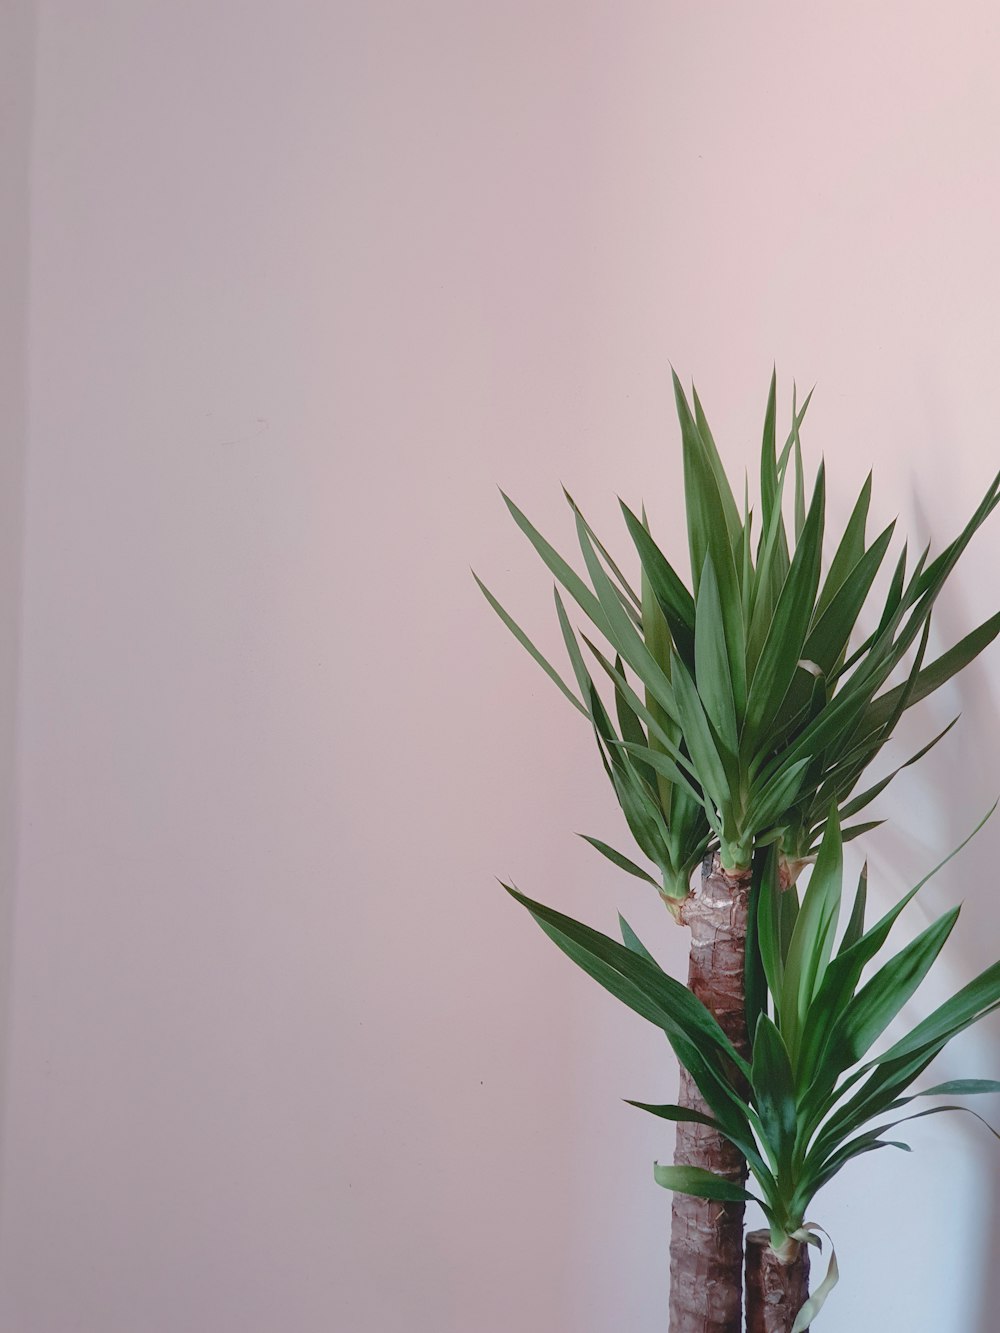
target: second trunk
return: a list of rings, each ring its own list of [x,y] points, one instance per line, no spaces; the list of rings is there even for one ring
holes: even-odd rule
[[[670,1255],[670,1333],[741,1333],[743,1273],[743,1204],[710,1201],[683,1194],[673,1195]],[[748,1056],[744,977],[750,881],[750,871],[731,874],[723,871],[717,854],[703,864],[701,882],[680,907],[679,919],[692,930],[688,987],[713,1014],[740,1055]],[[710,1128],[690,1121],[678,1123],[674,1164],[702,1167],[741,1184],[746,1179],[746,1161],[735,1147]],[[710,1114],[691,1077],[682,1068],[678,1104]]]

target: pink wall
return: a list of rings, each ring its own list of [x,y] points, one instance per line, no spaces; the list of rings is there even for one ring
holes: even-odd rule
[[[467,573],[471,562],[555,652],[549,583],[501,508],[498,481],[568,545],[561,480],[623,550],[614,494],[641,498],[681,555],[680,466],[666,366],[696,374],[728,461],[751,463],[770,366],[818,390],[806,449],[827,454],[833,513],[842,517],[874,460],[877,512],[940,544],[954,534],[996,468],[1000,196],[1000,37],[994,5],[710,6],[371,0],[363,4],[39,0],[33,164],[29,437],[20,723],[20,840],[0,1225],[0,1329],[5,1333],[551,1333],[662,1329],[668,1199],[650,1177],[670,1138],[619,1100],[673,1094],[665,1044],[568,965],[494,883],[497,873],[610,931],[619,905],[679,969],[684,945],[652,900],[601,866],[573,831],[620,839],[620,825],[584,727],[492,619]],[[867,1197],[831,1188],[817,1216],[837,1237],[844,1275],[829,1326],[995,1333],[996,1277],[981,1270],[1000,1219],[999,1161],[989,1138],[933,1120],[913,1130],[914,1158],[872,1162]],[[883,804],[894,825],[871,844],[875,889],[895,894],[963,836],[997,792],[998,649],[905,732],[915,742],[961,707],[961,728]],[[951,955],[956,979],[996,957],[998,825],[926,896],[925,910],[968,896]],[[941,647],[996,607],[997,519],[952,585],[937,628]],[[995,1023],[947,1073],[996,1073],[1000,1035]]]
[[[4,182],[0,194],[0,429],[4,445],[0,449],[0,633],[0,1053],[6,1050],[11,990],[13,911],[17,872],[17,756],[19,636],[21,605],[25,455],[27,428],[27,349],[29,222],[29,184],[34,57],[34,6],[31,0],[11,0],[3,7],[3,35],[0,44],[0,165]],[[6,1107],[6,1061],[0,1058],[0,1144]],[[0,1198],[3,1190],[2,1164],[0,1160]]]

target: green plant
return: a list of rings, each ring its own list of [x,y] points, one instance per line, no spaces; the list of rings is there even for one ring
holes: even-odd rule
[[[645,511],[621,507],[639,568],[631,582],[567,493],[586,576],[580,575],[506,495],[508,510],[555,579],[555,607],[575,686],[568,684],[483,583],[476,581],[501,619],[593,729],[602,762],[634,840],[656,873],[596,837],[586,839],[616,866],[656,887],[674,917],[693,931],[688,984],[750,1076],[751,1038],[766,1006],[768,974],[753,919],[773,909],[791,939],[793,894],[768,907],[750,871],[769,850],[771,875],[786,887],[816,855],[832,827],[839,845],[880,822],[860,817],[900,770],[924,756],[953,722],[890,774],[857,793],[863,774],[891,736],[902,714],[975,658],[1000,633],[1000,613],[991,617],[928,665],[925,661],[935,600],[971,538],[1000,500],[1000,473],[959,535],[933,560],[926,548],[910,566],[905,542],[881,597],[873,592],[893,537],[893,523],[868,541],[871,476],[863,486],[824,574],[826,482],[822,463],[807,497],[800,433],[809,402],[792,404],[792,426],[779,451],[776,430],[776,381],[772,375],[761,448],[759,509],[751,509],[747,481],[738,507],[696,391],[690,401],[673,376],[681,432],[691,581],[688,587],[652,536]],[[742,1287],[742,1213],[747,1162],[740,1139],[719,1129],[701,1088],[708,1067],[679,1029],[671,1037],[682,1063],[676,1167],[725,1175],[733,1188],[709,1213],[689,1197],[675,1200],[671,1263],[671,1333],[730,1333],[738,1322]],[[591,623],[586,631],[573,627],[563,593]],[[703,1284],[686,1279],[709,1272],[714,1308],[706,1313]],[[804,899],[801,937],[820,926]]]
[[[557,581],[610,646],[607,652],[581,631],[578,639],[556,586],[556,611],[578,691],[571,688],[480,580],[476,580],[500,618],[593,727],[604,765],[635,841],[659,872],[658,886],[669,901],[687,897],[691,872],[711,845],[720,848],[722,868],[735,873],[749,866],[753,848],[777,842],[790,863],[813,856],[832,804],[853,819],[886,787],[889,777],[852,796],[865,770],[886,743],[904,711],[931,693],[974,658],[1000,631],[1000,614],[994,615],[931,664],[924,665],[933,603],[970,539],[1000,500],[1000,472],[962,532],[929,564],[927,548],[909,570],[904,543],[874,628],[852,652],[848,649],[890,545],[894,523],[869,542],[865,536],[872,485],[868,475],[824,577],[820,577],[825,523],[825,469],[821,463],[807,508],[799,431],[810,401],[793,408],[792,427],[779,454],[775,446],[776,380],[771,378],[760,459],[760,531],[755,544],[747,487],[739,510],[696,391],[692,407],[675,375],[674,388],[681,429],[692,584],[690,591],[650,533],[646,517],[620,504],[641,567],[638,593],[568,495],[588,584],[505,495],[512,516]],[[617,729],[587,664],[581,642],[612,688]],[[628,857],[594,838],[588,841],[628,873],[653,878]],[[789,472],[793,472],[793,533],[786,526],[783,504]],[[905,681],[884,688],[915,644]],[[874,826],[870,820],[844,829],[845,840]],[[950,728],[946,728],[907,763],[921,757]]]
[[[757,1201],[769,1220],[772,1251],[789,1267],[801,1243],[818,1241],[806,1216],[814,1197],[850,1160],[887,1146],[908,1150],[907,1144],[885,1136],[907,1120],[963,1108],[950,1104],[898,1116],[914,1099],[1000,1091],[1000,1081],[954,1080],[914,1092],[912,1086],[952,1038],[1000,1006],[1000,962],[995,963],[879,1054],[871,1054],[874,1045],[918,989],[945,944],[961,910],[955,907],[882,962],[863,985],[862,972],[882,951],[899,916],[939,866],[870,927],[865,926],[867,877],[863,871],[847,924],[834,951],[841,906],[843,875],[842,840],[835,810],[830,812],[819,854],[800,902],[797,887],[780,888],[774,847],[757,858],[754,893],[759,897],[758,934],[768,992],[752,1019],[753,1043],[749,1061],[738,1054],[710,1012],[685,988],[664,972],[623,920],[623,945],[504,886],[572,960],[623,1002],[664,1031],[679,1060],[692,1073],[708,1109],[705,1113],[675,1104],[629,1103],[667,1120],[704,1123],[733,1144],[746,1158],[759,1194],[703,1169],[684,1165],[654,1167],[657,1182],[671,1190],[717,1201]],[[798,1314],[791,1333],[800,1333],[817,1313],[835,1277],[835,1269]],[[872,1126],[871,1122],[887,1114],[892,1119]]]

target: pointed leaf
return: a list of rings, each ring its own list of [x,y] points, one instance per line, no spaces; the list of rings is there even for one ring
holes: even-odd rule
[[[600,840],[587,835],[579,834],[582,838],[619,868],[659,889],[662,887],[657,880],[624,855]]]
[[[757,1197],[738,1184],[703,1168],[688,1166],[669,1166],[656,1163],[654,1167],[654,1177],[657,1183],[670,1190],[712,1200],[734,1202],[757,1201]]]

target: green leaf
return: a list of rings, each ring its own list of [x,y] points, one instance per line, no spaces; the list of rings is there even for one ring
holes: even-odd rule
[[[708,1199],[731,1202],[758,1201],[757,1197],[734,1182],[702,1168],[690,1166],[668,1166],[657,1163],[653,1166],[656,1183],[670,1190]]]
[[[775,824],[783,824],[789,811],[801,796],[806,771],[811,761],[806,757],[792,764],[760,789],[755,788],[751,790],[746,822],[755,834],[761,834]]]
[[[609,627],[607,618],[598,600],[579,576],[537,530],[508,496],[501,491],[505,504],[518,526],[528,539],[545,564],[602,633],[609,636]]]
[[[557,586],[554,586],[554,598],[558,621],[568,656],[579,688],[584,699],[589,701],[594,690],[594,683],[585,663]],[[588,708],[587,715],[593,721],[591,713]]]
[[[867,896],[868,865],[866,860],[861,870],[852,912],[838,951],[838,957],[842,955],[860,940],[864,932],[864,924]]]
[[[692,395],[696,428],[701,439],[705,456],[714,475],[722,504],[730,545],[734,548],[741,538],[742,528],[738,509],[724,468],[706,418],[696,389],[692,383]]]
[[[657,785],[654,771],[644,759],[649,747],[648,740],[637,715],[631,707],[622,689],[616,683],[615,692],[615,702],[620,731],[623,740],[630,742],[636,757],[636,767],[643,779],[655,790]],[[618,673],[624,676],[624,668],[620,655],[616,655],[615,667]]]
[[[755,850],[752,860],[751,886],[748,904],[745,967],[745,1007],[748,1033],[755,1033],[760,1015],[767,1012],[768,999],[767,980],[760,939],[760,904],[766,867],[767,853],[761,850]]]
[[[997,613],[960,641],[919,673],[909,695],[908,706],[912,707],[937,689],[975,659],[1000,634],[1000,613]],[[903,683],[873,701],[865,715],[864,732],[870,733],[882,727],[896,708],[905,688]]]
[[[944,915],[880,968],[866,985],[846,1007],[837,1031],[835,1049],[840,1055],[841,1068],[846,1068],[861,1058],[912,996],[929,971],[957,921],[961,907],[956,907]]]
[[[831,957],[841,898],[843,862],[839,823],[834,808],[829,816],[827,830],[809,881],[788,947],[779,1011],[782,1031],[794,1059],[798,1051],[800,1035],[813,998],[821,986]]]
[[[812,1165],[804,1174],[814,1192],[830,1181],[848,1161],[860,1154],[879,1146],[894,1146],[910,1152],[909,1145],[899,1142],[882,1140],[880,1136],[902,1124],[945,1112],[961,1111],[974,1117],[1000,1140],[1000,1134],[980,1116],[966,1107],[958,1105],[948,1105],[936,1107],[909,1115],[875,1127],[847,1142],[830,1155],[820,1168]]]
[[[579,966],[624,1003],[671,1036],[679,1031],[709,1060],[717,1061],[720,1057],[733,1063],[745,1076],[749,1076],[749,1067],[735,1049],[713,1016],[689,990],[652,963],[595,930],[528,898],[511,886],[504,884],[506,891],[528,910],[548,936]]]
[[[821,613],[817,612],[813,625],[806,638],[802,656],[818,665],[825,676],[832,673],[846,647],[882,562],[892,536],[894,524],[889,524],[849,573]]]
[[[952,728],[959,719],[957,715],[951,722],[930,741],[906,761],[893,770],[890,774],[842,806],[840,815],[844,818],[849,818],[858,813],[882,792],[901,771],[917,762],[929,752]]]
[[[695,771],[690,759],[682,753],[666,731],[662,729],[650,710],[643,705],[625,678],[587,637],[581,633],[581,637],[602,668],[620,690],[633,710],[648,726],[651,738],[659,740],[663,752],[650,750],[643,753],[642,758],[650,766],[669,775],[673,781],[684,786],[699,805],[703,802],[701,792],[692,784],[695,780]],[[673,767],[664,767],[668,755],[673,762]],[[621,743],[621,748],[628,748],[628,743]]]
[[[1000,961],[989,967],[947,1001],[936,1009],[906,1036],[898,1041],[877,1059],[876,1064],[897,1060],[914,1052],[932,1042],[949,1040],[981,1017],[1000,1002]]]
[[[605,843],[588,835],[579,834],[582,838],[619,868],[636,877],[652,885],[658,889],[662,888],[659,882],[627,857]]]
[[[879,827],[886,822],[884,820],[869,821],[843,829],[842,834],[842,841],[846,843],[860,836]]]
[[[821,463],[808,517],[777,603],[749,689],[744,735],[744,755],[750,757],[760,748],[798,668],[818,583],[822,545],[825,486],[824,469]]]
[[[695,633],[695,662],[697,687],[708,717],[721,744],[734,762],[738,748],[737,719],[726,637],[726,629],[717,581],[711,559],[707,558],[702,573],[697,603]]]
[[[750,673],[755,668],[778,598],[789,568],[789,553],[782,512],[782,498],[788,458],[794,439],[794,431],[801,425],[811,398],[810,393],[793,423],[793,432],[789,434],[780,458],[775,461],[774,418],[774,381],[773,377],[761,456],[762,490],[762,525],[758,548],[757,568],[750,611],[747,621],[747,662]]]
[[[734,1085],[734,1078],[749,1078],[749,1066],[736,1051],[712,1015],[690,991],[650,961],[604,935],[552,909],[531,901],[511,886],[504,884],[506,892],[528,909],[542,929],[567,956],[617,998],[665,1032],[678,1059],[689,1072],[704,1099],[730,1139],[749,1158],[755,1151],[749,1120],[750,1109]]]
[[[776,1026],[766,1015],[762,1014],[758,1021],[754,1038],[751,1079],[755,1102],[761,1121],[766,1142],[772,1147],[780,1179],[788,1177],[796,1141],[797,1124],[794,1080],[788,1051]]]
[[[622,656],[632,667],[668,715],[676,716],[676,708],[671,682],[654,658],[617,599],[610,581],[600,562],[579,516],[577,522],[577,534],[586,565],[608,624],[608,638]]]
[[[777,847],[771,846],[765,850],[756,852],[754,856],[754,867],[761,861],[760,886],[757,908],[757,932],[762,964],[770,992],[776,999],[781,996],[784,972],[784,950],[782,946],[781,917],[781,900],[784,896],[779,886],[778,861]]]
[[[563,494],[575,516],[583,523],[592,542],[601,555],[612,574],[617,581],[628,602],[632,604],[636,612],[641,612],[641,603],[640,599],[609,552],[585,518],[572,496],[564,486]]]
[[[864,968],[884,945],[893,925],[905,907],[926,883],[971,840],[996,809],[996,804],[969,835],[945,858],[926,875],[869,930],[856,941],[841,949],[826,971],[825,979],[809,1010],[798,1060],[799,1087],[809,1087],[802,1110],[806,1124],[815,1125],[826,1115],[825,1100],[846,1058],[843,1053],[834,1050],[840,1031],[841,1016],[852,999]],[[929,1054],[909,1066],[909,1081],[918,1076],[941,1047],[932,1045],[940,1035],[930,1032],[926,1042],[918,1039],[911,1050],[899,1052],[898,1068],[906,1072],[911,1055],[927,1047]],[[850,1115],[852,1108],[878,1092],[881,1081],[877,1078],[871,1090],[856,1097],[841,1114]],[[891,1071],[886,1077],[891,1082],[895,1072]],[[852,1080],[863,1076],[863,1069]],[[890,1087],[889,1102],[894,1094]],[[824,1076],[815,1077],[821,1069]]]
[[[871,1139],[866,1138],[855,1141],[831,1157],[826,1165],[821,1168],[815,1168],[804,1174],[798,1186],[797,1198],[803,1198],[806,1206],[815,1194],[835,1177],[847,1162],[859,1156],[888,1147],[893,1147],[906,1152],[911,1152],[910,1146],[904,1142],[899,1141]]]
[[[766,409],[761,452],[761,473],[760,478],[762,525],[764,533],[769,528],[775,508],[780,508],[779,480],[776,453],[776,372],[772,371]]]
[[[490,605],[517,640],[556,685],[571,703],[585,716],[589,717],[588,711],[554,669],[473,571],[473,576],[477,584]]]
[[[676,1122],[700,1123],[720,1133],[721,1127],[718,1121],[691,1108],[681,1106],[674,1104],[650,1104],[629,1099],[624,1099],[627,1104],[661,1118]]]
[[[591,713],[599,740],[603,743],[610,761],[610,776],[628,825],[641,850],[658,866],[665,868],[669,861],[665,838],[666,830],[661,812],[652,793],[647,787],[622,748],[595,687],[591,684],[590,695]]]
[[[1000,1092],[1000,1081],[984,1079],[961,1079],[951,1080],[914,1094],[915,1097],[968,1095],[991,1094]]]
[[[693,590],[697,600],[700,576],[707,556],[723,546],[731,550],[727,525],[725,505],[719,484],[678,377],[674,371],[673,382],[678,418],[681,426],[685,499]]]
[[[711,804],[706,803],[706,812],[711,824],[715,818],[715,814],[731,803],[730,778],[715,741],[698,692],[683,662],[675,656],[672,671],[677,713],[696,774]]]
[[[640,957],[644,958],[657,967],[659,966],[651,952],[647,949],[624,917],[619,912],[619,924],[623,942],[626,948]]]
[[[643,638],[657,663],[669,678],[673,643],[671,631],[644,567],[640,563],[640,582]],[[650,690],[645,690],[645,704],[658,723],[658,728],[650,728],[649,740],[652,749],[663,750],[657,735],[658,729],[676,740],[679,734],[676,724],[659,705]],[[658,774],[656,783],[664,815],[670,820],[674,798],[672,781]],[[643,529],[649,532],[644,508],[641,516]]]
[[[805,521],[804,478],[804,472],[799,432],[796,420],[797,413],[796,390],[793,384],[793,419],[794,459],[794,530],[797,543],[800,538]]]
[[[928,591],[936,591],[942,584],[973,536],[1000,500],[1000,472],[998,472],[988,488],[983,499],[966,526],[959,535],[931,564],[915,583],[914,598],[923,597]]]
[[[671,758],[663,753],[650,751],[647,747],[625,741],[621,741],[616,743],[618,749],[641,756],[645,764],[652,768],[658,774],[662,774],[678,784],[686,781],[685,776]]]
[[[694,630],[695,612],[694,599],[652,538],[646,528],[624,502],[620,501],[627,527],[637,550],[643,570],[666,621],[679,654],[692,667],[694,659]]]
[[[847,524],[830,566],[816,606],[815,619],[819,619],[851,571],[855,568],[865,551],[865,533],[872,489],[872,473],[869,472]]]

